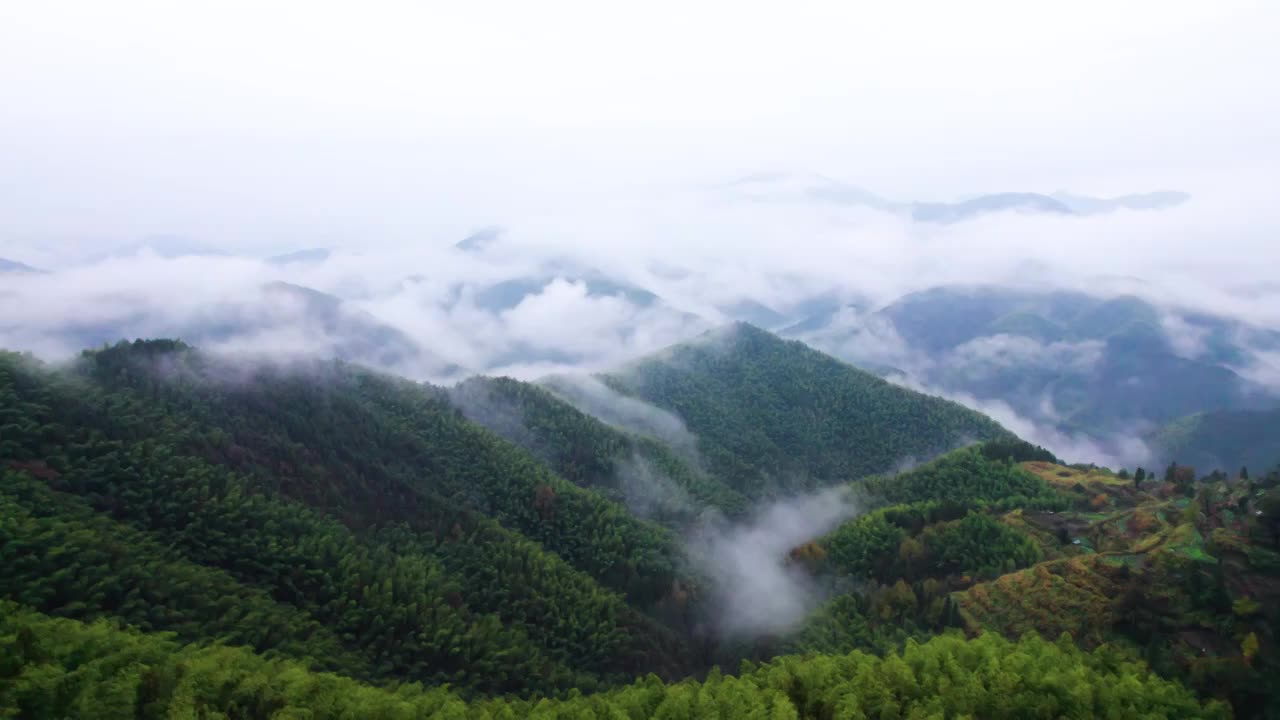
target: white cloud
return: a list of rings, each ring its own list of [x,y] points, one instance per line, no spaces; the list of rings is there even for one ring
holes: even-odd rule
[[[689,554],[698,568],[712,578],[718,593],[716,619],[717,629],[729,636],[753,636],[768,633],[781,633],[794,628],[822,599],[821,593],[804,568],[792,566],[787,553],[798,545],[821,536],[858,513],[858,507],[846,486],[836,486],[817,493],[776,501],[760,509],[748,520],[738,524],[708,523],[693,533],[687,545]]]
[[[958,346],[937,362],[970,375],[986,375],[994,370],[1015,367],[1053,368],[1067,372],[1083,372],[1094,366],[1102,357],[1105,345],[1103,341],[1059,342],[1043,343],[1032,338],[1005,334],[999,334],[976,338]]]
[[[946,391],[924,385],[913,379],[902,375],[895,375],[888,378],[892,382],[917,391],[949,399],[991,417],[1020,438],[1049,450],[1067,463],[1091,463],[1115,469],[1134,466],[1150,461],[1150,450],[1139,435],[1112,434],[1104,440],[1062,430],[1047,422],[1038,422],[1018,413],[1007,403],[999,399],[979,398],[967,393]]]

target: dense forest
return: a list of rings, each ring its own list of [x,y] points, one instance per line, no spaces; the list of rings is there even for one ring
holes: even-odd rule
[[[711,471],[735,483],[735,488],[751,497],[790,492],[887,471],[905,461],[926,459],[969,442],[1012,437],[991,419],[955,403],[907,390],[793,341],[787,341],[741,322],[606,376],[603,380],[614,389],[677,414],[698,438],[698,447]]]
[[[1280,458],[1280,409],[1270,410],[1227,410],[1199,413],[1181,418],[1158,428],[1146,438],[1157,456],[1167,461],[1176,461],[1196,467],[1220,468],[1224,470],[1242,467],[1265,468],[1273,466]]]
[[[669,424],[674,417],[691,443],[599,411],[566,385],[479,377],[447,389],[418,384],[338,362],[252,363],[210,355],[169,339],[123,343],[86,352],[71,366],[53,367],[11,352],[0,358],[0,717],[748,717],[793,718],[969,716],[1280,717],[1276,632],[1280,627],[1280,473],[1171,465],[1154,471],[1069,465],[960,406],[902,390],[797,344],[739,326],[605,376],[600,388]],[[705,526],[767,532],[765,508],[788,504],[797,493],[840,486],[851,499],[844,518],[769,557],[786,588],[813,605],[795,626],[723,635],[716,624],[724,592],[694,558]]]
[[[1107,647],[1085,654],[1066,636],[1053,644],[1031,635],[1014,644],[992,633],[972,642],[951,634],[882,658],[862,653],[804,658],[783,658],[761,665],[745,664],[734,677],[713,670],[704,680],[665,684],[654,676],[605,692],[553,701],[481,700],[468,703],[444,688],[426,689],[416,683],[392,689],[372,687],[341,676],[318,673],[289,660],[265,658],[240,647],[181,645],[165,636],[142,634],[103,620],[91,624],[53,618],[3,603],[0,614],[0,711],[20,717],[139,718],[200,717],[416,718],[435,717],[463,720],[534,718],[863,718],[957,716],[984,717],[1229,717],[1228,709],[1218,703],[1201,703],[1188,690],[1154,675],[1144,666]]]
[[[730,516],[742,516],[749,508],[749,500],[727,482],[709,473],[697,459],[650,436],[608,424],[583,411],[545,387],[508,378],[473,378],[450,389],[448,395],[467,417],[535,454],[565,479],[598,492],[658,521],[678,525],[690,520],[692,513],[712,507]]]

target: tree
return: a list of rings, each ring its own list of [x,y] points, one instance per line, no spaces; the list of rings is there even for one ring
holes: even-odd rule
[[[1239,479],[1244,480],[1249,480],[1249,475],[1248,470],[1246,466],[1242,466],[1239,472]]]
[[[1258,504],[1260,513],[1257,517],[1257,522],[1269,536],[1272,546],[1280,549],[1280,488],[1268,491]]]
[[[1176,462],[1171,462],[1166,469],[1164,477],[1164,481],[1170,483],[1175,481],[1178,469],[1178,466]]]
[[[1246,663],[1252,664],[1253,659],[1258,651],[1260,643],[1255,632],[1250,632],[1243,640],[1241,644],[1241,649],[1242,655]]]
[[[1118,477],[1121,479],[1127,480],[1131,478],[1127,468],[1123,468],[1118,472]]]
[[[1147,476],[1145,469],[1139,466],[1134,473],[1133,478],[1135,487],[1139,487],[1146,478]]]
[[[1171,480],[1182,494],[1189,497],[1195,495],[1196,473],[1195,468],[1190,466],[1172,466],[1173,472]]]
[[[914,577],[916,569],[925,555],[925,547],[918,539],[907,537],[902,540],[899,546],[899,558],[904,574],[908,577]]]

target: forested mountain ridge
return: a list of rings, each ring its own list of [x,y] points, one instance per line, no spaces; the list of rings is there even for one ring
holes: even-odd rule
[[[853,306],[826,309],[781,331],[860,366],[893,368],[887,374],[908,376],[920,386],[1006,404],[1022,416],[1069,433],[1089,435],[1106,444],[1118,436],[1132,435],[1134,426],[1162,425],[1192,413],[1274,408],[1280,400],[1260,379],[1271,373],[1269,359],[1280,345],[1280,332],[1232,317],[1163,306],[1134,295],[980,285],[949,285],[909,293],[880,308]]]
[[[954,626],[972,634],[997,632],[1013,639],[1029,632],[1052,638],[1066,632],[1084,647],[1114,646],[1130,648],[1166,676],[1179,678],[1206,694],[1230,700],[1240,717],[1271,717],[1280,707],[1280,688],[1275,685],[1277,631],[1280,624],[1280,470],[1255,478],[1214,473],[1200,476],[1189,466],[1170,466],[1161,475],[1058,464],[1030,446],[989,444],[957,451],[908,472],[854,483],[875,501],[872,509],[818,540],[792,549],[791,560],[837,590],[781,648],[836,653],[847,647],[893,648]]]
[[[225,377],[242,369],[186,349],[119,346],[90,354],[84,370],[107,388],[127,388],[148,396],[150,401],[202,418],[215,435],[221,427],[235,431],[223,462],[277,485],[281,492],[340,516],[355,527],[389,521],[411,521],[424,497],[473,510],[534,539],[613,589],[653,600],[670,580],[677,547],[668,533],[627,513],[624,509],[560,479],[529,455],[467,420],[432,388],[336,362],[289,366],[257,365],[248,376]]]
[[[341,668],[356,676],[445,681],[489,692],[591,687],[597,674],[651,669],[677,676],[689,668],[683,641],[599,583],[630,589],[639,608],[657,600],[673,583],[675,546],[658,527],[646,528],[622,510],[567,483],[498,440],[445,407],[431,420],[454,431],[432,436],[467,444],[471,464],[498,463],[487,479],[504,482],[512,504],[523,502],[527,522],[547,521],[544,536],[572,521],[560,555],[485,516],[461,489],[447,490],[449,468],[438,468],[445,450],[436,450],[434,463],[399,474],[417,435],[363,413],[349,382],[367,380],[375,390],[387,381],[338,364],[329,375],[293,376],[282,370],[264,370],[274,391],[250,375],[222,377],[216,387],[197,373],[221,368],[178,343],[129,344],[88,355],[74,373],[47,370],[13,354],[3,356],[3,455],[9,467],[42,480],[60,498],[75,499],[161,540],[189,561],[218,569],[335,629],[356,649],[375,654],[361,668]],[[89,619],[116,611],[108,596],[87,586],[70,593],[55,593],[36,608]],[[363,424],[345,423],[341,434],[330,422],[340,412],[354,412]],[[598,570],[598,581],[565,563],[566,556]],[[288,404],[295,414],[277,408],[260,417],[255,402]],[[362,441],[371,443],[357,463],[343,453]],[[26,597],[26,578],[15,578],[12,598]],[[519,492],[520,472],[542,481]],[[51,503],[38,494],[24,501],[24,507]],[[395,443],[395,452],[378,452],[376,443]]]
[[[538,456],[560,475],[580,486],[592,488],[644,515],[679,525],[706,508],[714,508],[731,516],[739,516],[749,508],[747,498],[707,472],[697,462],[655,438],[613,427],[577,408],[544,387],[511,379],[474,377],[449,389],[448,398],[469,418]]]
[[[902,388],[794,341],[786,341],[746,323],[737,323],[602,377],[611,388],[677,414],[698,438],[698,448],[713,475],[733,479],[735,489],[751,497],[780,494],[841,482],[890,469],[907,459],[925,460],[949,449],[980,440],[1012,438],[1011,434],[989,418],[955,403]]]
[[[909,710],[987,715],[1133,714],[1226,716],[1226,699],[1243,718],[1275,711],[1275,630],[1280,613],[1280,475],[1234,478],[1170,466],[1164,482],[1087,466],[1065,466],[975,412],[888,384],[801,345],[740,325],[603,377],[586,391],[627,410],[602,419],[563,385],[478,377],[448,389],[415,383],[338,362],[271,363],[232,361],[171,341],[138,341],[87,352],[71,367],[53,368],[13,353],[0,354],[0,628],[0,715],[152,716],[169,711],[251,717],[306,711],[316,716],[597,717],[874,717]],[[716,625],[727,593],[761,605],[761,592],[795,595],[807,617],[731,635]],[[845,504],[828,526],[801,515],[798,545],[770,545],[769,508],[808,507],[795,496]],[[707,559],[771,578],[728,587]],[[740,552],[699,555],[701,543],[742,543]],[[881,459],[925,459],[975,437],[987,437],[918,465]],[[651,422],[628,430],[626,411]]]
[[[1264,469],[1280,465],[1280,409],[1270,410],[1227,410],[1199,413],[1178,419],[1155,430],[1147,438],[1155,457],[1195,467],[1235,470],[1241,466]]]

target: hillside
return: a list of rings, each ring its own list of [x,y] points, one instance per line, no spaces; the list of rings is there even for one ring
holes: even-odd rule
[[[957,404],[903,389],[794,341],[786,341],[750,325],[739,323],[633,364],[602,379],[611,389],[677,415],[697,438],[697,448],[712,474],[731,480],[734,489],[752,498],[827,485],[890,469],[909,458],[924,459],[975,440],[1012,437],[992,420]]]
[[[986,717],[1001,716],[1230,717],[1221,704],[1201,704],[1187,690],[1153,675],[1144,666],[1103,651],[1084,653],[1065,642],[1053,644],[1032,637],[1013,644],[992,635],[969,642],[957,637],[940,638],[884,659],[857,653],[840,657],[785,658],[745,670],[737,677],[713,673],[704,681],[664,685],[652,677],[612,691],[557,701],[484,700],[467,703],[445,689],[410,685],[394,691],[361,684],[348,678],[311,672],[293,662],[267,659],[240,648],[184,646],[166,638],[129,631],[102,621],[91,625],[39,615],[0,601],[0,649],[10,661],[0,666],[0,711],[25,717],[40,714],[91,719],[137,716],[140,711],[158,716],[280,717],[288,714],[316,718],[432,717],[477,720],[504,718],[790,718],[883,717],[903,713]]]
[[[70,367],[48,367],[25,355],[0,353],[0,666],[0,712],[19,716],[213,712],[261,718],[286,709],[319,717],[398,713],[476,718],[575,715],[640,717],[769,716],[822,718],[908,710],[994,715],[1132,713],[1223,716],[1228,701],[1239,718],[1276,710],[1276,630],[1280,598],[1280,473],[1235,480],[1172,467],[1165,483],[1089,466],[1069,466],[961,406],[898,388],[806,347],[741,324],[597,379],[560,376],[537,384],[478,377],[448,389],[411,382],[339,362],[259,363],[207,354],[174,340],[137,341],[86,352]],[[787,620],[741,616],[743,606],[790,614]]]
[[[558,477],[522,451],[474,425],[426,389],[339,364],[280,367],[226,365],[173,342],[128,343],[86,355],[72,372],[49,370],[13,354],[0,358],[0,419],[10,512],[23,523],[12,538],[28,544],[38,522],[72,539],[85,537],[79,525],[90,521],[102,547],[139,548],[124,555],[159,586],[155,594],[139,596],[123,584],[124,572],[105,578],[112,590],[98,587],[92,575],[5,563],[4,595],[46,612],[83,619],[140,612],[146,629],[198,632],[189,641],[221,638],[220,626],[249,611],[248,604],[199,605],[191,580],[166,584],[159,562],[187,575],[220,571],[208,580],[260,591],[300,628],[313,621],[332,629],[355,661],[336,669],[356,677],[444,682],[488,692],[590,688],[603,676],[654,670],[672,676],[688,671],[690,660],[682,640],[641,612],[666,596],[676,578],[679,549],[669,535],[606,500]],[[290,657],[340,659],[307,630]],[[264,633],[255,648],[282,652],[290,637],[253,624],[243,630]],[[160,609],[193,602],[197,623],[189,614],[165,615]],[[68,556],[90,564],[89,554]]]
[[[1040,213],[1055,215],[1073,215],[1072,209],[1057,199],[1043,194],[1022,192],[1007,192],[984,195],[952,203],[928,202],[913,203],[909,206],[911,219],[919,222],[952,223],[971,219],[987,214],[1001,212]]]
[[[4,258],[0,258],[0,273],[12,273],[16,274],[39,273],[43,273],[44,271],[21,262]]]
[[[714,508],[731,516],[740,516],[749,508],[747,499],[720,480],[707,473],[683,452],[653,437],[611,426],[571,404],[547,388],[506,378],[473,378],[448,389],[448,398],[469,419],[533,453],[560,476],[580,486],[594,490],[631,509],[634,513],[679,526],[706,508]]]
[[[1198,478],[1185,467],[1170,482],[1142,481],[1096,468],[1062,466],[1025,446],[988,446],[957,451],[909,472],[855,483],[873,502],[874,509],[790,553],[795,563],[836,590],[833,598],[779,647],[784,650],[838,652],[861,646],[887,650],[956,626],[972,635],[991,631],[1015,639],[1029,632],[1051,638],[1067,633],[1085,648],[1120,647],[1139,655],[1167,677],[1178,677],[1204,693],[1231,701],[1240,717],[1268,716],[1279,708],[1275,653],[1280,607],[1280,471],[1252,481],[1213,476]]]
[[[1161,425],[1198,412],[1268,409],[1277,402],[1267,389],[1251,381],[1244,369],[1263,366],[1280,341],[1280,334],[1225,317],[1161,307],[1132,295],[1091,295],[1074,291],[955,285],[938,287],[906,295],[877,310],[855,307],[818,314],[791,326],[783,332],[863,367],[892,366],[919,386],[1004,403],[1022,416],[1068,433],[1089,435],[1106,445],[1119,436],[1133,436],[1135,426]]]
[[[1280,464],[1280,410],[1264,410],[1252,411],[1239,410],[1200,413],[1181,418],[1156,430],[1147,439],[1154,455],[1164,463],[1176,462],[1204,470],[1238,471],[1241,466],[1255,470],[1264,470]]]

